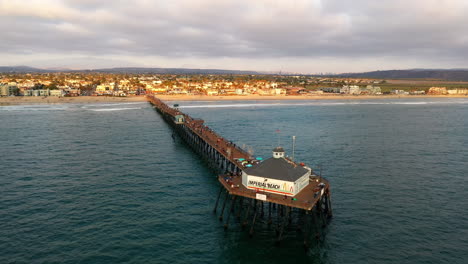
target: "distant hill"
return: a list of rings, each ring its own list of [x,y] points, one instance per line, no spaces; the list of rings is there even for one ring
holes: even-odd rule
[[[49,72],[49,70],[40,69],[27,66],[0,66],[0,73],[32,73],[45,72]]]
[[[90,70],[78,70],[58,69],[54,68],[50,69],[42,69],[25,66],[0,66],[0,73],[33,73],[56,72],[88,72],[111,73],[128,73],[141,74],[145,73],[164,74],[260,74],[259,72],[253,71],[234,70],[212,69],[198,69],[176,68],[147,68],[139,67],[117,68],[94,69]]]
[[[258,72],[252,71],[233,70],[213,69],[199,69],[177,68],[154,68],[132,67],[127,67],[123,68],[113,68],[101,69],[89,70],[92,72],[98,72],[121,73],[146,73],[167,74],[259,74]]]
[[[237,74],[241,75],[246,74],[261,75],[274,73],[259,72],[255,71],[235,70],[213,69],[201,69],[179,68],[156,68],[134,67],[110,68],[83,70],[72,70],[61,68],[55,68],[43,69],[25,66],[0,66],[0,73],[36,73],[59,72],[84,72],[113,73],[123,73],[142,74],[146,73],[153,74],[215,74]],[[357,73],[346,73],[327,75],[319,75],[324,76],[348,78],[362,78],[385,79],[434,79],[452,81],[468,81],[468,69],[410,69],[406,70],[392,70],[376,71]]]
[[[337,77],[362,78],[389,79],[435,79],[451,81],[468,81],[468,69],[412,69],[410,70],[395,70],[375,71],[359,73],[346,73],[335,75]]]

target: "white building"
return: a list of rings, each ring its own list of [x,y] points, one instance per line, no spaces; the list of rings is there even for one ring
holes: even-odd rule
[[[447,93],[450,95],[467,95],[468,93],[468,89],[463,88],[459,88],[457,89],[453,89],[447,90]]]
[[[343,94],[352,94],[357,95],[361,93],[360,87],[356,85],[345,85],[341,88],[340,93]]]
[[[309,178],[311,174],[311,168],[300,166],[285,158],[283,148],[278,147],[273,150],[273,157],[244,170],[242,174],[242,183],[246,188],[268,193],[290,196],[295,196],[309,184]]]
[[[349,88],[349,94],[354,95],[359,95],[361,92],[360,87],[356,85],[351,85]]]
[[[16,84],[16,83],[1,84],[0,82],[0,96],[7,96],[16,95],[17,91],[18,93],[18,88]]]
[[[61,97],[59,96],[64,96],[65,94],[64,90],[60,89],[56,89],[58,90],[50,90],[49,93],[50,96],[56,96]]]

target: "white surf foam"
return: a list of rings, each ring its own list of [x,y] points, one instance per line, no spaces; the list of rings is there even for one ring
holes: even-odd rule
[[[140,107],[136,107],[138,108],[133,107],[135,108],[107,108],[93,109],[89,109],[87,110],[98,112],[103,112],[118,111],[133,110],[137,110],[142,108]]]
[[[59,111],[68,110],[69,108],[68,106],[62,105],[12,105],[8,106],[0,106],[0,111]]]

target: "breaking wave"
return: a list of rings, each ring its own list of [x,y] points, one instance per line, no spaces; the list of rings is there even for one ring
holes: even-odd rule
[[[119,111],[130,110],[137,110],[142,108],[140,107],[134,107],[132,108],[107,108],[93,109],[89,109],[90,111],[101,112]]]
[[[0,111],[61,111],[68,110],[70,106],[64,105],[8,105],[6,106],[0,106]]]

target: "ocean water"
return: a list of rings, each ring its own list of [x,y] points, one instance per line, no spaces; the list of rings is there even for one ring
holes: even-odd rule
[[[180,139],[172,140],[170,128],[147,103],[0,106],[0,263],[419,263],[466,263],[468,257],[468,99],[385,99],[369,101],[300,101],[178,102],[184,112],[199,118],[226,138],[254,151],[257,156],[269,157],[272,148],[280,143],[291,154],[291,136],[297,136],[295,159],[322,169],[322,174],[331,182],[334,217],[325,230],[325,236],[306,251],[302,246],[302,235],[290,230],[280,247],[274,245],[274,232],[260,222],[252,239],[233,222],[227,232],[212,211],[219,188],[215,175]]]

